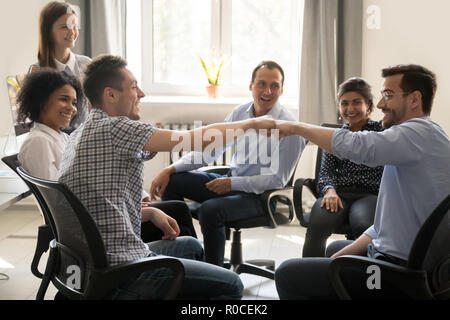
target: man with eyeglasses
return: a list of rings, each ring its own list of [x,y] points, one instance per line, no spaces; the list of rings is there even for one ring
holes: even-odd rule
[[[333,258],[343,255],[367,255],[401,265],[405,265],[414,240],[423,223],[442,200],[450,194],[450,140],[445,131],[429,117],[436,89],[436,79],[434,73],[419,65],[400,65],[382,70],[384,81],[380,99],[377,106],[384,114],[383,125],[387,130],[380,132],[351,132],[347,130],[332,130],[302,123],[284,122],[278,121],[278,127],[282,136],[298,134],[336,156],[369,166],[385,166],[378,198],[374,224],[363,235],[353,242],[345,241],[337,242],[327,249],[330,256],[333,252],[332,258],[293,259],[285,262],[277,269],[275,279],[280,299],[318,298],[337,298],[327,275],[329,264]],[[369,293],[366,283],[368,276],[365,269],[360,272],[352,272],[352,288],[362,295]],[[389,296],[389,290],[383,287],[383,291],[375,290],[370,293],[380,293],[384,299]]]

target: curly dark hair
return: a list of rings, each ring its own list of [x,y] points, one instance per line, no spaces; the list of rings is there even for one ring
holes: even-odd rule
[[[17,101],[19,105],[18,116],[18,122],[25,126],[27,118],[34,122],[39,121],[41,112],[50,95],[56,90],[66,85],[70,85],[75,89],[77,97],[77,103],[75,107],[79,109],[83,103],[84,97],[80,81],[74,76],[66,72],[60,72],[53,69],[42,69],[29,75],[28,75],[25,80],[22,88],[19,93]]]

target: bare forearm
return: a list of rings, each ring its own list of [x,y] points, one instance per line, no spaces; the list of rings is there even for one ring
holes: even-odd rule
[[[190,141],[202,141],[201,150],[197,150],[198,146],[194,146],[194,149],[191,151],[203,151],[206,147],[212,143],[214,143],[222,146],[232,142],[233,140],[242,135],[248,130],[252,128],[252,122],[249,120],[244,120],[235,122],[225,123],[212,124],[204,127],[195,129],[188,132],[190,136]]]
[[[148,151],[158,152],[169,151],[175,152],[180,151],[196,151],[203,152],[211,143],[213,148],[220,148],[236,139],[250,129],[260,130],[261,129],[275,129],[275,121],[268,118],[254,118],[254,119],[228,123],[213,124],[208,126],[186,131],[156,130],[145,145],[144,149]]]
[[[141,223],[145,223],[146,222],[151,221],[152,217],[154,214],[154,208],[150,207],[144,207],[146,208],[142,208],[141,215]]]
[[[361,256],[366,254],[367,250],[367,246],[371,243],[372,239],[368,236],[366,234],[362,234],[358,239],[348,246],[342,249],[336,253],[332,256],[334,258],[345,255],[359,255]]]

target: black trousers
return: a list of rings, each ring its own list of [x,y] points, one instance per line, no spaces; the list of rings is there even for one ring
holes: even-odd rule
[[[166,201],[162,202],[156,203],[149,205],[152,207],[158,208],[177,221],[180,229],[180,236],[189,236],[197,238],[197,235],[193,223],[191,214],[189,208],[185,202],[179,201]],[[156,227],[153,223],[149,221],[141,224],[141,237],[144,243],[148,243],[154,241],[161,240],[163,233],[161,230]]]
[[[334,242],[327,247],[326,253],[327,257],[290,259],[284,262],[276,269],[275,280],[277,291],[281,300],[337,300],[338,297],[329,279],[328,272],[329,266],[333,258],[329,257],[351,243],[353,241],[341,240]],[[369,290],[367,286],[367,280],[369,276],[366,271],[355,267],[343,270],[341,275],[345,286],[349,289],[350,295],[359,299],[403,299],[406,297],[399,295],[399,291],[383,281],[382,282],[382,290]],[[394,263],[388,259],[381,259]],[[382,281],[384,276],[381,276]],[[400,264],[403,265],[404,261]]]
[[[321,206],[320,205],[323,198],[318,198],[311,210],[310,217],[310,222],[306,233],[305,242],[303,248],[303,257],[324,257],[327,239],[341,227],[345,224],[350,226],[351,232],[351,239],[356,239],[373,224],[374,220],[377,199],[377,195],[365,194],[342,194],[338,193],[343,203],[343,208],[338,210],[338,212],[332,212]]]

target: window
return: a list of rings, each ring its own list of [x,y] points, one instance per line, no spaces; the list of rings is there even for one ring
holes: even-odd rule
[[[299,69],[301,41],[301,19],[303,15],[303,0],[143,0],[128,0],[127,45],[127,56],[131,67],[142,72],[135,72],[142,80],[144,90],[150,95],[195,95],[204,96],[207,79],[201,67],[199,57],[209,60],[214,49],[218,55],[225,55],[227,60],[219,81],[221,95],[229,97],[236,96],[247,96],[252,70],[261,60],[274,60],[282,66],[285,72],[284,96],[292,98],[297,97],[299,86]],[[142,16],[142,22],[135,17]]]

